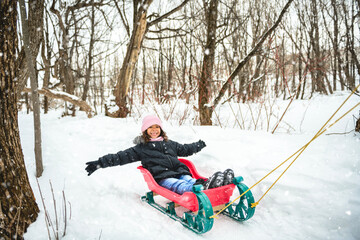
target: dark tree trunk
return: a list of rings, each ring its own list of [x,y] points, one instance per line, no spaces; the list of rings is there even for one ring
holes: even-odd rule
[[[312,0],[310,4],[311,11],[310,12],[311,16],[309,38],[310,36],[310,43],[312,47],[312,54],[313,66],[315,69],[311,72],[312,80],[312,92],[319,92],[327,95],[328,93],[325,85],[324,78],[324,72],[323,74],[324,64],[323,56],[321,53],[320,47],[319,24],[317,2],[316,0]]]
[[[93,4],[91,10],[91,15],[90,22],[91,20],[90,35],[90,40],[88,56],[88,66],[86,69],[85,81],[84,88],[82,96],[82,100],[85,101],[86,101],[89,89],[89,86],[91,77],[91,73],[93,66],[93,50],[95,42],[95,8]],[[93,0],[90,2],[93,3]]]
[[[217,16],[218,10],[217,11],[218,4],[218,0],[211,0],[208,6],[206,6],[206,15],[207,35],[206,44],[204,47],[204,55],[201,75],[199,83],[199,99],[200,125],[212,125],[212,121],[211,118],[213,110],[212,108],[208,106],[210,102],[211,93],[210,88],[213,79],[213,71],[215,55],[216,43]]]
[[[9,0],[2,0],[0,3],[0,52],[3,54],[0,58],[0,153],[0,236],[5,239],[23,239],[23,235],[30,224],[36,220],[39,210],[34,197],[29,181],[26,170],[20,140],[18,125],[16,80],[17,74],[15,66],[17,41],[17,1]]]
[[[46,30],[42,31],[44,32],[44,37],[42,38],[41,53],[42,60],[44,64],[44,71],[43,86],[44,88],[48,88],[50,83],[51,69],[51,61],[50,63],[51,55],[51,50],[49,36],[48,24],[48,20],[46,17]],[[49,100],[47,96],[45,96],[43,101],[44,107],[44,113],[47,114],[49,109]]]
[[[341,72],[341,68],[337,68],[341,66],[340,63],[341,62],[340,57],[339,47],[338,38],[339,34],[338,23],[338,14],[337,9],[336,0],[331,0],[331,3],[333,11],[333,16],[334,36],[333,44],[334,50],[334,56],[333,61],[334,59],[333,80],[333,89],[335,92],[337,88],[336,84],[337,78],[337,71]]]

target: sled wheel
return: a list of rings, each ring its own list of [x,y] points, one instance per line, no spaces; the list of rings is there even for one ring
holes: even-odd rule
[[[184,215],[184,219],[183,219],[185,227],[186,227],[199,234],[201,234],[211,230],[214,220],[209,217],[213,215],[213,209],[211,204],[210,201],[206,195],[202,192],[200,191],[204,188],[200,185],[197,185],[193,186],[193,191],[196,196],[198,201],[199,207],[198,211],[196,215],[194,213],[190,212],[185,212]]]
[[[230,205],[224,213],[225,214],[238,221],[245,221],[249,219],[254,215],[255,211],[255,207],[251,207],[252,203],[255,203],[254,198],[250,190],[248,191],[247,192],[248,188],[245,184],[241,183],[244,179],[241,177],[238,177],[234,178],[233,183],[237,186],[240,195],[246,192],[243,196],[240,197],[238,201]]]

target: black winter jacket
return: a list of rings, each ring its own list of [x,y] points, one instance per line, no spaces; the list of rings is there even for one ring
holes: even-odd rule
[[[140,161],[143,167],[149,170],[152,175],[157,182],[163,179],[171,177],[177,177],[181,175],[191,175],[187,166],[179,161],[177,157],[186,157],[198,152],[207,145],[201,140],[197,142],[189,144],[180,144],[174,141],[169,140],[167,141],[158,141],[145,143],[144,139],[140,136],[134,139],[135,146],[119,152],[115,154],[109,154],[99,158],[100,166],[103,168],[131,163],[133,162]]]

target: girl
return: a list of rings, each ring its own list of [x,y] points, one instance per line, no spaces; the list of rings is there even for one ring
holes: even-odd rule
[[[186,157],[198,152],[206,146],[205,142],[201,140],[197,142],[189,144],[180,144],[169,139],[163,129],[162,123],[158,117],[150,115],[144,118],[141,126],[142,135],[134,139],[135,146],[115,154],[110,154],[100,157],[98,161],[87,162],[86,170],[89,176],[98,169],[131,163],[140,160],[143,167],[149,170],[152,175],[159,185],[179,194],[186,192],[191,191],[194,184],[202,184],[205,189],[218,187],[232,183],[232,179],[234,176],[233,170],[227,169],[224,173],[217,172],[207,180],[192,178],[189,170],[187,166],[179,161],[177,157]]]

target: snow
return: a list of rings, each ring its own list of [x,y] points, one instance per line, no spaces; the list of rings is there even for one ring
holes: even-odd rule
[[[62,91],[58,91],[50,89],[47,89],[47,90],[55,95],[67,96],[69,98],[75,101],[77,101],[81,100],[80,98],[76,96]]]
[[[88,177],[84,169],[86,162],[96,160],[101,156],[131,147],[133,138],[140,133],[140,118],[115,119],[99,115],[89,119],[84,113],[77,117],[60,118],[61,112],[53,111],[46,115],[41,115],[43,150],[44,172],[42,177],[38,179],[46,208],[54,225],[55,223],[54,205],[50,183],[52,184],[59,222],[59,236],[64,232],[64,215],[63,190],[66,197],[66,209],[67,213],[66,234],[62,239],[171,239],[285,239],[359,239],[360,233],[359,223],[360,215],[360,134],[356,133],[325,135],[329,133],[343,133],[354,129],[354,116],[358,117],[359,109],[356,109],[311,143],[279,181],[259,203],[253,217],[245,222],[239,223],[223,216],[215,220],[212,230],[202,235],[197,235],[140,200],[141,196],[148,190],[140,171],[136,169],[139,163],[128,164],[124,166],[100,169]],[[241,129],[231,119],[232,114],[226,105],[220,106],[219,117],[230,122],[221,126],[193,126],[190,120],[179,126],[174,119],[164,122],[164,128],[170,138],[181,143],[188,143],[203,139],[207,145],[202,151],[188,158],[193,161],[202,176],[209,176],[216,171],[232,167],[236,174],[243,176],[245,184],[250,187],[303,146],[309,141],[348,95],[348,93],[339,93],[329,97],[317,96],[308,101],[294,101],[289,109],[275,134],[270,133],[276,122],[272,121],[270,131],[266,131],[266,127],[254,132],[251,128]],[[25,240],[43,240],[48,239],[43,206],[35,176],[32,115],[19,112],[19,123],[22,146],[30,181],[41,212],[36,222],[30,225],[25,236]],[[288,163],[251,190],[257,201],[288,165]],[[359,102],[359,97],[353,96],[337,116]],[[276,105],[276,114],[281,115],[289,102],[279,100]],[[251,122],[246,122],[243,126],[249,126]],[[53,236],[52,228],[49,233]]]

